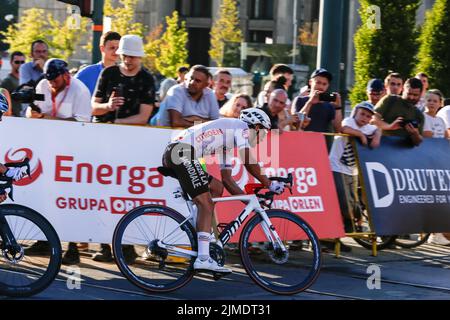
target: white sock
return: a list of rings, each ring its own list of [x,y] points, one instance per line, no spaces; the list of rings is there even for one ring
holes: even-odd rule
[[[198,256],[200,260],[204,261],[208,259],[209,257],[209,252],[210,234],[207,232],[199,232],[197,233],[198,237]]]

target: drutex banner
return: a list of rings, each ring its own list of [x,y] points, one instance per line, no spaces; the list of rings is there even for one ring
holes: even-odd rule
[[[145,127],[43,120],[5,117],[0,126],[0,135],[4,138],[0,146],[0,162],[21,161],[25,156],[31,159],[32,177],[23,179],[15,185],[14,197],[17,204],[25,205],[43,214],[52,224],[63,241],[73,241],[110,243],[115,226],[123,214],[138,206],[146,204],[160,204],[169,206],[187,216],[186,204],[179,198],[175,198],[174,193],[179,185],[175,179],[161,176],[156,169],[160,165],[163,152],[175,130]],[[294,195],[277,198],[273,205],[291,210],[305,217],[321,237],[334,237],[343,234],[334,187],[329,170],[326,153],[318,153],[316,149],[324,147],[321,135],[303,134],[297,135],[283,134],[281,140],[280,167],[272,167],[265,163],[265,171],[272,176],[294,172],[295,179]],[[247,174],[238,159],[233,159],[234,170],[240,183],[245,184]],[[224,207],[227,212],[233,212],[230,208]]]
[[[413,147],[405,138],[391,137],[383,137],[379,148],[371,150],[356,143],[358,156],[367,193],[369,209],[373,219],[375,230],[378,235],[387,235],[406,234],[422,232],[450,232],[450,142],[445,139],[425,139],[419,147]]]

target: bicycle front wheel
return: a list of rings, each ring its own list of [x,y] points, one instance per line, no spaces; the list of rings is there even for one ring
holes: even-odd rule
[[[134,209],[129,212],[119,221],[114,233],[112,246],[116,263],[124,276],[135,285],[148,292],[169,292],[180,288],[190,281],[194,275],[193,268],[195,257],[190,255],[174,251],[173,248],[179,248],[193,251],[197,251],[196,232],[189,222],[180,225],[185,219],[181,214],[168,207],[155,205],[146,205]],[[159,240],[171,247],[163,248],[158,245]]]
[[[5,219],[18,245],[17,248],[8,247],[5,235],[1,231],[0,284],[0,295],[4,295],[14,297],[25,297],[37,294],[45,289],[50,285],[57,275],[60,269],[62,256],[62,251],[59,238],[55,230],[49,222],[41,215],[37,212],[27,207],[14,204],[5,204],[0,206],[0,213]],[[41,240],[41,252],[28,253],[28,249],[37,241],[34,240]]]
[[[320,272],[321,262],[321,253],[319,241],[314,231],[302,218],[288,211],[273,209],[266,212],[286,250],[281,249],[276,242],[267,237],[265,224],[260,215],[253,216],[243,229],[240,239],[240,250],[242,262],[249,276],[261,287],[273,293],[285,295],[291,295],[303,291],[312,285]]]

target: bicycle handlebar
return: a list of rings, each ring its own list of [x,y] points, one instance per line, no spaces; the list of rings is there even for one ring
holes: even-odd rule
[[[263,184],[259,184],[253,183],[251,184],[247,184],[245,187],[245,192],[248,194],[255,194],[266,206],[270,207],[273,201],[273,199],[276,194],[275,192],[269,191],[264,193],[260,193],[258,192],[266,188]],[[289,173],[287,178],[279,177],[270,177],[269,180],[274,181],[284,182],[292,195],[293,177],[292,173]]]
[[[14,201],[13,196],[13,178],[8,177],[3,174],[4,175],[0,175],[0,190],[0,194],[3,194],[6,190],[7,189],[11,189],[8,193],[8,197],[13,201]],[[31,177],[30,167],[29,162],[29,158],[25,158],[23,161],[19,162],[9,163],[5,163],[4,166],[9,168],[12,167],[26,167],[26,172],[29,177]]]

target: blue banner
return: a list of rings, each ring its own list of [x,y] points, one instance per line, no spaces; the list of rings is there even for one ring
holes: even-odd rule
[[[426,232],[450,232],[450,142],[445,139],[425,139],[419,147],[413,147],[409,141],[404,138],[394,137],[383,137],[379,148],[373,149],[362,146],[359,142],[355,143],[361,171],[368,201],[368,208],[373,220],[376,235],[393,235]]]

